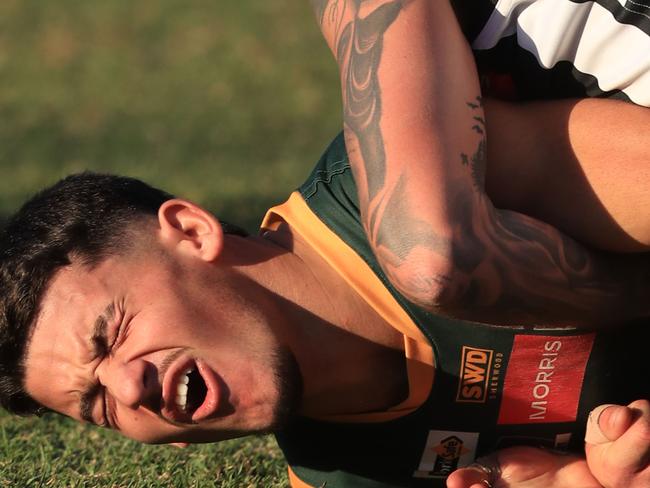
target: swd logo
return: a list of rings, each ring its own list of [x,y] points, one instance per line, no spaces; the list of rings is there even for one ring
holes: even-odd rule
[[[474,403],[485,403],[488,393],[488,384],[491,372],[492,361],[494,350],[473,348],[474,347],[463,346],[462,351],[458,390],[456,400],[457,402]]]

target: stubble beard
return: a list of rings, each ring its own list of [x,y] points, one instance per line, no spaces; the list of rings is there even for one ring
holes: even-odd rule
[[[302,400],[303,388],[303,381],[298,362],[292,352],[287,348],[282,348],[275,352],[273,360],[276,392],[278,392],[278,400],[275,406],[270,426],[268,430],[271,432],[282,430],[287,426],[298,411]]]

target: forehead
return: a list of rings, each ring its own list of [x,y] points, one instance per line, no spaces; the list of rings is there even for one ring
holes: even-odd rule
[[[115,286],[120,281],[115,279],[120,273],[121,264],[119,264],[117,258],[110,258],[92,268],[78,263],[74,263],[57,271],[49,283],[40,303],[39,311],[35,324],[35,333],[40,329],[46,328],[53,319],[57,320],[59,327],[63,327],[67,324],[73,325],[71,319],[82,311],[81,309],[93,309],[100,306],[96,302],[107,297],[113,293]],[[62,313],[63,317],[56,317]]]
[[[58,271],[51,280],[43,297],[26,352],[25,361],[25,385],[28,393],[41,403],[49,407],[66,413],[72,400],[68,393],[85,388],[80,381],[88,375],[82,374],[92,360],[88,345],[96,319],[114,299],[120,273],[114,264],[108,260],[93,269],[77,264],[73,264]],[[53,399],[57,399],[58,403],[53,403]]]

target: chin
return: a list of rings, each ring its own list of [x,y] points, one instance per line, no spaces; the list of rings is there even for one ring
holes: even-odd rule
[[[249,411],[245,414],[234,409],[227,412],[222,412],[223,416],[206,420],[192,426],[172,440],[163,441],[164,443],[177,442],[202,443],[209,443],[252,435],[272,433],[281,430],[289,423],[299,409],[302,397],[303,387],[302,377],[299,366],[294,356],[288,348],[281,348],[273,355],[272,368],[274,372],[274,399],[253,412]]]

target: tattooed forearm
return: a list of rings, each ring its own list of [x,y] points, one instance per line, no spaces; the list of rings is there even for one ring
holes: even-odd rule
[[[462,50],[452,49],[430,33],[431,23],[418,21],[435,10],[427,10],[428,3],[404,2],[400,0],[310,0],[318,20],[340,68],[346,141],[359,191],[361,217],[370,245],[392,284],[408,298],[429,310],[494,323],[596,322],[610,319],[624,308],[624,315],[631,316],[638,312],[638,292],[631,289],[629,277],[647,287],[641,272],[625,261],[591,253],[550,226],[520,214],[495,209],[485,194],[487,129],[477,83],[461,81],[454,66],[467,61]],[[424,92],[406,93],[394,73],[400,70],[407,78],[414,62],[427,58],[429,51],[449,62],[432,63],[420,69],[413,85]],[[415,38],[423,44],[406,55],[394,48],[404,43],[414,25],[421,29]],[[415,129],[405,128],[396,136],[384,138],[383,127],[396,126],[395,120],[413,121]],[[442,16],[443,7],[435,6],[437,26],[455,24],[451,10]],[[400,150],[417,144],[416,160],[409,161]],[[388,56],[393,63],[390,75],[380,69]],[[404,116],[401,101],[407,101],[411,112]],[[472,64],[465,77],[477,77]],[[427,75],[441,78],[432,84],[425,80]],[[399,152],[385,140],[398,141]],[[423,113],[413,101],[422,98]],[[384,107],[391,107],[391,114],[383,113]],[[421,137],[431,144],[418,144]],[[395,33],[402,37],[395,44]]]
[[[379,218],[383,210],[394,203],[393,192],[385,188],[386,158],[383,138],[380,126],[382,111],[381,92],[377,73],[381,62],[384,35],[401,11],[402,5],[400,1],[333,0],[328,2],[312,1],[322,29],[331,31],[334,37],[331,42],[341,73],[345,124],[347,129],[353,133],[358,145],[359,157],[364,168],[363,172],[367,194],[361,205],[365,228],[375,249],[382,245],[380,224],[387,222]],[[360,12],[362,6],[369,7],[362,17]]]
[[[457,243],[461,246],[479,242],[483,250],[475,267],[457,281],[465,284],[453,290],[455,295],[447,298],[457,307],[456,312],[466,318],[497,323],[538,324],[560,323],[569,324],[595,324],[616,322],[643,315],[644,294],[648,294],[648,265],[636,257],[607,255],[593,252],[550,226],[516,212],[492,209],[483,213],[475,211],[466,217],[470,223]],[[458,254],[467,254],[463,249]]]
[[[391,282],[412,301],[434,312],[485,322],[507,324],[596,324],[640,316],[648,293],[650,274],[647,262],[634,257],[620,257],[602,254],[592,251],[548,225],[516,212],[495,209],[480,191],[473,192],[476,198],[467,199],[467,191],[458,184],[450,205],[455,224],[452,238],[443,238],[412,205],[406,175],[402,175],[395,186],[385,188],[375,207],[376,213],[370,227],[378,229],[374,243],[375,252]],[[481,136],[471,156],[461,155],[461,164],[471,178],[476,190],[482,189],[485,175],[485,149],[484,122],[472,114],[481,104],[469,103],[468,124],[477,124],[482,131],[471,129]],[[432,254],[450,260],[450,273],[440,273],[416,263],[428,263]]]
[[[394,1],[383,4],[363,18],[357,17],[346,26],[337,50],[338,61],[340,66],[345,68],[343,75],[344,120],[347,128],[354,132],[358,142],[362,160],[365,164],[369,201],[373,199],[384,185],[385,165],[385,154],[384,143],[380,127],[382,104],[377,72],[381,61],[384,34],[396,18],[401,8],[401,2]]]
[[[647,313],[646,303],[650,284],[649,261],[634,257],[608,255],[592,251],[548,225],[516,212],[495,209],[484,194],[478,192],[473,204],[459,184],[451,204],[455,225],[454,237],[449,244],[452,273],[447,275],[431,273],[429,277],[409,281],[408,276],[414,274],[406,263],[437,239],[434,232],[420,233],[422,243],[407,239],[406,244],[413,244],[409,249],[402,248],[391,262],[393,282],[414,301],[425,307],[465,318],[494,323],[545,324],[560,322],[567,324],[587,323],[592,325],[608,321],[617,321]],[[481,137],[472,156],[461,154],[461,165],[467,168],[476,189],[482,190],[485,176],[485,143],[483,119],[472,115],[472,123],[477,123],[479,130],[472,128]],[[443,295],[432,298],[431,287],[444,282]],[[467,104],[471,113],[480,107],[480,99]],[[403,207],[407,193],[400,187]],[[385,212],[386,217],[391,218],[390,212]],[[443,254],[438,246],[437,253]]]

